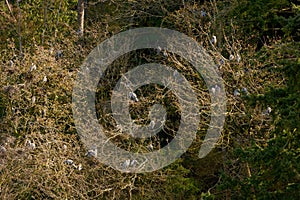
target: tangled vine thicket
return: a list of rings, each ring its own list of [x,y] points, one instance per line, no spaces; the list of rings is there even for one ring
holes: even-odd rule
[[[299,199],[300,182],[299,117],[300,104],[299,69],[300,62],[299,27],[300,6],[298,1],[245,0],[205,1],[174,1],[170,0],[122,1],[90,1],[86,4],[84,36],[77,34],[77,0],[61,1],[13,1],[5,0],[0,3],[0,44],[1,48],[0,67],[0,199],[265,199],[276,198]],[[174,163],[158,171],[140,174],[122,173],[103,164],[89,153],[77,134],[72,114],[72,92],[77,73],[83,61],[97,44],[116,34],[133,28],[150,26],[168,28],[184,33],[202,45],[216,63],[216,69],[224,81],[227,100],[226,122],[220,139],[215,149],[206,158],[198,159],[198,152],[207,130],[210,119],[210,96],[206,85],[202,78],[187,61],[172,53],[150,49],[137,50],[120,57],[105,71],[104,78],[100,79],[97,93],[96,108],[99,122],[107,131],[109,136],[114,136],[116,129],[110,106],[111,93],[119,78],[129,70],[138,65],[155,62],[169,66],[179,71],[189,81],[197,95],[200,107],[200,122],[196,139],[185,154]],[[176,135],[176,131],[180,122],[180,106],[175,95],[162,86],[151,84],[140,88],[135,92],[141,101],[130,104],[130,113],[135,122],[142,125],[149,124],[149,108],[156,103],[164,104],[168,112],[164,128],[157,136],[143,140],[135,139],[123,134],[115,137],[112,142],[126,150],[147,152],[161,148],[169,143]]]

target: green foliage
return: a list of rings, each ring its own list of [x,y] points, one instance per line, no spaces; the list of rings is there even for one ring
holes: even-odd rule
[[[168,170],[175,170],[176,174],[168,176],[166,184],[166,188],[168,199],[189,199],[193,200],[194,199],[198,199],[197,197],[199,194],[200,189],[199,186],[196,182],[196,180],[191,177],[188,176],[190,171],[185,168],[179,163],[177,164],[173,164],[169,167],[170,169]]]
[[[37,1],[21,1],[17,3],[10,4],[12,11],[11,15],[5,15],[6,19],[2,18],[1,24],[2,24],[0,31],[1,31],[1,41],[3,42],[11,38],[15,38],[15,42],[21,39],[22,45],[26,47],[25,49],[31,46],[31,50],[27,51],[32,52],[35,45],[51,45],[62,38],[68,35],[72,32],[75,33],[77,25],[76,9],[73,10],[69,8],[76,8],[77,2],[76,0],[60,1],[47,1],[39,0]],[[0,9],[7,10],[7,5],[4,3],[2,3]],[[19,49],[19,42],[16,42],[17,49]],[[8,23],[9,21],[14,23]]]
[[[299,172],[300,168],[300,150],[298,145],[300,137],[300,133],[295,131],[293,132],[284,131],[281,133],[268,140],[267,147],[263,148],[254,143],[252,147],[245,149],[235,149],[236,156],[239,157],[241,162],[249,163],[252,173],[252,174],[249,178],[239,179],[226,176],[225,175],[223,185],[222,183],[219,189],[230,188],[232,197],[233,199],[240,198],[247,199],[256,197],[260,199],[295,199],[299,198],[300,180],[300,176]]]
[[[295,4],[293,4],[291,0],[276,1],[270,0],[245,0],[241,1],[234,2],[230,12],[229,16],[234,19],[233,23],[239,28],[237,28],[239,35],[243,35],[243,37],[249,39],[251,44],[260,48],[262,47],[264,43],[269,43],[275,38],[279,39],[284,37],[285,38],[292,38],[299,41],[299,31],[297,27],[299,27],[299,12],[296,12],[296,9],[292,10],[292,4],[296,8]]]
[[[250,199],[254,198],[261,199],[298,199],[300,187],[300,151],[299,147],[300,133],[299,121],[300,117],[299,113],[300,107],[299,78],[299,63],[298,59],[300,55],[299,48],[299,43],[287,43],[285,44],[275,45],[272,48],[266,47],[257,53],[257,58],[262,59],[262,63],[271,63],[271,65],[266,65],[270,72],[278,72],[284,76],[285,84],[281,87],[269,86],[264,95],[253,96],[248,100],[251,106],[258,104],[268,105],[272,107],[272,112],[274,129],[269,136],[266,135],[263,143],[253,140],[250,147],[244,148],[237,148],[234,154],[239,161],[248,165],[251,170],[251,175],[242,178],[232,177],[225,174],[219,189],[223,190],[229,188],[233,199],[241,198],[246,199]]]

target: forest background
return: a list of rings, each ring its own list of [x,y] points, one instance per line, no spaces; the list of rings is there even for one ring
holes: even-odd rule
[[[80,26],[78,14],[78,2],[74,0],[27,0],[13,1],[6,0],[0,2],[0,71],[0,139],[1,143],[0,158],[0,199],[300,199],[300,114],[300,86],[299,82],[300,50],[300,5],[298,0],[236,0],[212,1],[134,0],[92,1],[84,2],[84,27]],[[116,34],[136,27],[164,27],[184,33],[199,43],[213,58],[226,86],[227,107],[226,120],[221,138],[216,147],[209,155],[202,159],[197,156],[209,119],[209,110],[202,109],[201,116],[202,121],[196,139],[188,150],[174,163],[155,172],[138,174],[130,173],[122,173],[104,165],[95,158],[86,156],[87,151],[77,134],[72,115],[72,89],[77,75],[77,71],[86,57],[98,44]],[[136,65],[159,59],[163,64],[170,64],[188,78],[200,92],[199,97],[203,105],[209,105],[208,90],[200,77],[189,66],[185,61],[170,53],[141,50],[122,57],[111,66],[97,91],[97,111],[99,115],[99,122],[109,130],[111,114],[107,108],[111,90],[120,75]],[[154,150],[162,144],[159,138],[166,144],[174,137],[173,133],[180,118],[176,101],[172,95],[163,95],[164,90],[158,86],[141,88],[137,93],[143,104],[132,105],[132,116],[142,124],[147,122],[146,107],[157,99],[169,108],[170,116],[166,123],[168,131],[153,140]],[[114,143],[132,149],[143,148],[145,141],[138,141],[131,138],[117,138]],[[210,42],[213,36],[217,38],[216,46]]]

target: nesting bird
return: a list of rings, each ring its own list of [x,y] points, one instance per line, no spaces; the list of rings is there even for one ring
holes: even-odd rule
[[[203,10],[201,10],[200,13],[201,17],[206,17],[207,13]]]
[[[5,154],[6,152],[6,148],[3,146],[1,146],[0,149],[0,153]]]
[[[155,121],[153,120],[152,120],[149,125],[150,125],[151,129],[154,129],[155,125]]]
[[[162,50],[162,49],[159,45],[156,50],[157,50],[157,54],[159,54]]]
[[[230,54],[229,59],[230,61],[234,60],[235,56],[234,58],[234,55]]]
[[[58,50],[55,55],[55,59],[57,60],[63,57],[63,51],[59,50]]]
[[[69,159],[68,159],[64,161],[64,164],[70,165],[74,167],[74,168],[80,170],[78,171],[82,170],[82,164],[78,164],[80,165],[76,166],[73,160]]]
[[[30,67],[30,72],[31,72],[37,69],[37,67],[33,62]]]
[[[43,82],[47,82],[47,76],[44,76],[43,78]]]
[[[154,148],[151,142],[147,147],[149,151],[153,151]]]
[[[211,90],[214,95],[216,92],[216,91],[215,87],[212,87]]]
[[[122,168],[125,169],[127,169],[129,166],[131,162],[130,159],[127,159],[127,161],[126,159],[122,165]]]
[[[11,68],[12,66],[13,68],[14,63],[11,59],[9,62]]]
[[[74,164],[74,161],[70,159],[68,159],[64,161],[65,164],[72,165]]]
[[[217,85],[216,85],[212,87],[211,90],[213,94],[216,94],[220,92],[221,90],[221,88]]]
[[[221,58],[219,61],[220,63],[220,65],[224,65],[225,63],[224,59]]]
[[[97,148],[92,149],[88,150],[86,154],[84,154],[88,157],[97,157]]]
[[[34,96],[33,95],[31,101],[32,99],[32,104],[35,104],[36,100],[36,97]]]
[[[130,164],[130,166],[134,168],[138,165],[138,161],[136,160],[132,160]]]
[[[130,100],[135,101],[133,102],[137,102],[140,100],[136,97],[138,96],[133,92],[130,92],[129,95]]]
[[[272,111],[271,107],[267,107],[266,111],[265,112],[266,115],[269,115]]]
[[[238,63],[241,61],[241,56],[238,54],[237,53],[236,59]]]
[[[35,143],[34,143],[29,140],[27,140],[27,146],[31,149],[35,149],[36,147]]]
[[[79,171],[82,170],[82,164],[79,164],[77,167],[77,168]]]
[[[248,95],[248,91],[247,88],[243,87],[241,91],[246,95]]]
[[[234,92],[234,96],[240,96],[240,93],[238,89],[235,89]]]
[[[217,39],[215,35],[213,35],[211,41],[211,42],[215,47],[217,43]]]

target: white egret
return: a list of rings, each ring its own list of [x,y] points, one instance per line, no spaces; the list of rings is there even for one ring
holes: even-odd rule
[[[58,50],[55,55],[56,60],[57,60],[63,57],[63,51],[59,50]]]
[[[77,167],[77,168],[79,171],[82,170],[82,164],[79,164]]]
[[[133,101],[137,102],[140,100],[136,97],[138,96],[133,92],[130,92],[129,94],[129,98]]]
[[[214,86],[211,88],[212,93],[215,94],[216,92],[216,90]]]
[[[272,111],[271,107],[267,107],[266,111],[265,112],[266,115],[269,115]]]
[[[241,61],[241,57],[240,54],[237,54],[236,59],[238,63]]]
[[[138,164],[138,161],[136,160],[132,160],[130,164],[130,166],[135,168]]]
[[[217,43],[217,39],[215,35],[213,35],[211,41],[211,43],[215,46]]]
[[[36,100],[36,97],[34,96],[32,96],[32,104],[35,104]]]
[[[215,90],[216,93],[220,93],[221,89],[219,85],[216,85],[214,86]]]
[[[127,161],[126,159],[122,165],[122,168],[125,169],[127,169],[129,166],[131,162],[130,159],[127,159]]]
[[[44,76],[43,78],[43,82],[47,82],[47,76]]]
[[[70,159],[68,159],[64,161],[65,164],[72,165],[74,164],[74,161]]]
[[[235,89],[234,92],[234,96],[240,96],[240,93],[238,89]]]
[[[147,147],[147,148],[149,151],[153,151],[154,148],[151,142]]]
[[[97,148],[92,149],[88,150],[86,154],[84,154],[88,157],[97,157]]]
[[[9,62],[10,63],[10,67],[13,67],[14,63],[11,59]]]
[[[248,95],[248,91],[247,88],[243,87],[241,91],[246,95]]]
[[[220,65],[224,65],[225,63],[224,59],[221,58],[219,61],[220,63]]]
[[[37,69],[37,67],[33,62],[30,67],[30,72],[31,72]]]
[[[36,147],[35,143],[30,141],[31,140],[27,140],[27,146],[31,149],[35,149]]]
[[[4,154],[6,153],[6,148],[2,146],[0,148],[0,152]]]

